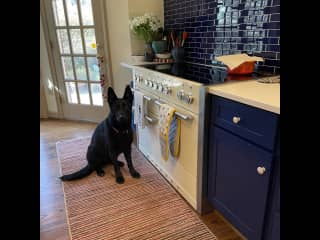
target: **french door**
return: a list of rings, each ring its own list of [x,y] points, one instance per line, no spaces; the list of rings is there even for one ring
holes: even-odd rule
[[[44,0],[45,4],[45,13],[47,20],[47,25],[49,32],[50,44],[56,76],[58,83],[58,92],[60,95],[61,104],[64,118],[68,119],[83,120],[98,122],[105,118],[107,113],[107,107],[103,96],[105,88],[111,74],[107,70],[107,54],[105,45],[106,39],[102,1],[98,0]]]

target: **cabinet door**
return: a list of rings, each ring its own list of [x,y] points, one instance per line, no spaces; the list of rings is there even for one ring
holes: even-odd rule
[[[272,157],[271,153],[257,147],[240,138],[217,127],[211,129],[211,137],[209,149],[208,197],[209,201],[244,235],[251,240],[261,239],[265,214]],[[263,173],[258,173],[257,167],[264,167],[266,171]]]
[[[275,164],[276,162],[274,169],[275,169],[274,178],[274,189],[272,189],[270,198],[271,206],[269,211],[268,222],[266,225],[266,240],[280,240],[280,157],[279,157],[275,159]]]

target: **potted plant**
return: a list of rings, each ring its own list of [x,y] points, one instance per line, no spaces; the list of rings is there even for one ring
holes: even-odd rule
[[[144,53],[146,62],[147,61],[152,61],[154,57],[154,53],[151,45],[152,41],[156,40],[158,35],[159,31],[158,31],[161,26],[160,21],[156,16],[147,13],[142,16],[133,17],[129,22],[129,25],[132,32],[137,36],[143,39],[145,43],[145,51]]]
[[[164,31],[162,27],[161,26],[158,30],[158,33],[152,43],[152,47],[154,51],[156,54],[161,53],[163,53],[167,51],[167,40],[166,40],[164,35]]]

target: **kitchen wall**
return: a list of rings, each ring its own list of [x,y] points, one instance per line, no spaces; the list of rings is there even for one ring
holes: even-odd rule
[[[164,23],[164,13],[163,4],[164,6],[163,0],[129,0],[128,2],[129,16],[129,20],[133,17],[143,15],[146,13],[152,13],[156,15],[159,19],[161,23],[162,27]],[[130,32],[130,36],[131,50],[132,55],[143,55],[144,53],[144,42],[136,36]]]
[[[130,61],[132,55],[143,55],[144,44],[142,40],[139,40],[131,34],[129,27],[129,19],[133,16],[142,15],[147,12],[152,12],[159,16],[160,19],[163,23],[163,0],[105,0],[106,11],[107,15],[108,36],[109,42],[111,67],[112,71],[113,85],[116,93],[122,97],[125,86],[129,83],[132,78],[131,70],[120,65],[121,62]]]
[[[211,64],[211,54],[215,56],[238,53],[246,53],[263,57],[266,61],[258,66],[259,70],[271,72],[280,72],[280,0],[164,0],[164,22],[166,30],[184,30],[188,32],[189,36],[185,44],[186,56],[186,60],[194,63]]]
[[[128,0],[105,0],[106,11],[107,15],[107,20],[109,47],[112,74],[113,82],[113,86],[116,93],[119,97],[122,97],[125,87],[129,82],[132,78],[130,70],[121,66],[120,63],[128,59],[131,55],[131,51],[129,29],[128,24],[129,20],[128,13]]]

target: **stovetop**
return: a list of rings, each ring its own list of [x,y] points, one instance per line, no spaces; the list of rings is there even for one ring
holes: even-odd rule
[[[153,70],[159,72],[183,78],[188,80],[193,81],[207,85],[226,82],[226,81],[239,80],[250,80],[257,79],[268,76],[272,76],[273,74],[262,72],[255,72],[251,74],[247,75],[228,75],[226,66],[222,64],[217,63],[210,65],[203,65],[185,62],[181,63],[156,64],[144,65],[139,65],[142,67]]]

